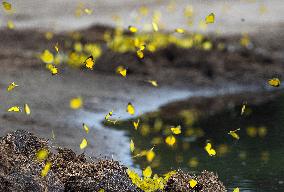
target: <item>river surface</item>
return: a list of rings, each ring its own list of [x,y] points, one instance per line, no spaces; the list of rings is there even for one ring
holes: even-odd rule
[[[175,170],[179,168],[190,171],[197,172],[206,169],[217,173],[226,186],[232,191],[234,187],[239,187],[243,191],[249,192],[253,191],[264,192],[280,192],[284,190],[284,170],[283,166],[284,160],[283,140],[284,110],[284,95],[282,91],[282,95],[271,100],[257,105],[252,104],[247,107],[247,113],[241,117],[240,112],[242,105],[234,106],[233,101],[227,100],[225,106],[233,105],[233,107],[221,109],[217,113],[211,114],[205,110],[198,112],[206,115],[193,115],[196,113],[191,113],[187,114],[191,122],[187,124],[187,119],[181,119],[178,113],[167,110],[170,114],[166,119],[158,113],[152,113],[139,117],[142,124],[136,132],[133,128],[132,120],[128,123],[117,126],[117,129],[128,130],[128,136],[134,141],[137,150],[149,149],[155,145],[156,156],[152,163],[147,162],[145,158],[134,158],[134,162],[137,168],[144,168],[150,164],[156,173],[162,174],[169,170]],[[172,147],[168,146],[164,141],[169,125],[178,125],[182,125],[182,134],[177,137],[177,143]],[[211,157],[205,152],[204,148],[207,138],[212,142],[217,151],[217,157]],[[190,102],[178,105],[177,108],[193,111],[201,110],[197,107],[191,107]],[[240,128],[238,132],[240,139],[238,140],[232,138],[228,133],[230,130],[234,130]],[[223,103],[217,96],[210,106],[218,104],[223,105]],[[203,98],[203,102],[207,102],[207,98]]]

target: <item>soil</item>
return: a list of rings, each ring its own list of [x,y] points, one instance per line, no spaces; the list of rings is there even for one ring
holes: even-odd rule
[[[274,32],[276,35],[272,37],[265,33],[254,34],[250,35],[251,43],[249,47],[242,47],[239,43],[241,36],[236,35],[232,36],[218,37],[212,35],[207,37],[213,42],[213,49],[209,51],[196,48],[188,49],[181,48],[171,45],[154,53],[146,52],[143,60],[138,59],[135,52],[119,53],[114,52],[107,48],[103,41],[103,35],[105,31],[112,31],[112,28],[101,26],[95,26],[88,29],[80,31],[82,35],[81,42],[95,42],[101,44],[103,48],[103,54],[97,61],[96,67],[94,73],[100,73],[113,74],[117,66],[123,63],[128,70],[128,76],[134,75],[136,79],[155,79],[162,83],[169,85],[184,85],[191,84],[196,85],[211,86],[226,82],[258,84],[272,77],[282,77],[284,73],[284,67],[283,48],[284,38],[282,29],[277,27]],[[22,67],[31,67],[40,68],[39,61],[34,55],[38,54],[44,49],[53,49],[54,44],[57,42],[61,45],[69,41],[74,42],[68,34],[64,33],[55,35],[51,41],[46,40],[43,33],[35,31],[15,31],[1,30],[0,42],[5,42],[0,45],[2,50],[0,57],[2,66],[7,68]],[[217,45],[221,43],[225,45],[224,49],[218,50]],[[62,51],[66,51],[63,46]],[[21,61],[22,57],[26,61]]]
[[[65,148],[54,148],[51,143],[47,140],[37,137],[31,133],[21,130],[19,130],[8,134],[0,139],[0,180],[1,182],[0,191],[47,191],[51,192],[70,191],[84,192],[87,191],[98,191],[102,189],[107,192],[122,192],[126,191],[133,192],[143,191],[133,184],[126,171],[127,167],[120,165],[118,161],[104,159],[88,160],[84,154],[76,155],[72,150]],[[217,191],[221,192],[226,191],[225,187],[215,174],[205,171],[200,174],[202,175],[195,176],[179,171],[170,177],[163,191],[189,191],[210,192]],[[47,159],[42,162],[37,160],[36,153],[41,149],[45,149],[49,151]],[[46,176],[42,177],[40,173],[47,161],[52,162],[51,168]],[[199,184],[192,189],[186,181],[195,178]]]

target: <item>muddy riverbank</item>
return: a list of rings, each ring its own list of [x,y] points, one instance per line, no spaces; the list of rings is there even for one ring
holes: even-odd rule
[[[246,48],[239,45],[241,36],[223,37],[211,37],[214,49],[208,51],[196,48],[189,49],[179,48],[173,45],[161,49],[154,53],[145,52],[145,58],[139,61],[134,52],[118,53],[112,51],[104,45],[103,35],[105,31],[113,31],[112,28],[96,26],[81,31],[81,42],[95,42],[102,46],[102,56],[96,61],[96,65],[93,71],[70,68],[64,64],[59,66],[59,75],[52,76],[37,56],[45,49],[52,49],[58,41],[61,53],[68,52],[70,48],[63,45],[74,42],[73,33],[63,33],[55,34],[51,40],[46,39],[45,33],[33,30],[20,31],[14,30],[2,30],[0,38],[1,44],[0,63],[1,67],[0,71],[1,79],[0,84],[2,92],[0,96],[1,108],[1,131],[2,135],[12,130],[23,129],[36,133],[45,138],[51,138],[53,130],[57,142],[61,146],[67,146],[78,152],[78,145],[84,133],[81,127],[87,121],[94,131],[87,136],[90,141],[88,152],[90,156],[106,155],[116,157],[121,160],[123,156],[129,154],[128,147],[128,141],[123,132],[102,129],[99,123],[111,109],[124,111],[125,105],[129,102],[136,104],[137,110],[146,106],[151,107],[145,111],[153,110],[151,102],[161,100],[166,95],[173,100],[185,98],[195,91],[210,89],[211,91],[223,89],[229,91],[236,86],[245,87],[249,85],[259,88],[267,88],[267,79],[277,76],[281,78],[284,69],[281,52],[283,51],[283,33],[276,32],[277,36],[266,34],[251,35],[251,46]],[[32,111],[32,115],[28,117],[21,114],[12,114],[5,111],[12,105],[20,105],[24,103],[30,104]],[[69,100],[80,95],[84,100],[85,104],[81,110],[75,112],[69,108]],[[129,74],[124,78],[115,73],[115,67],[122,63],[128,68]],[[5,89],[13,80],[20,85],[12,92],[7,93]],[[157,80],[160,87],[154,88],[146,81],[151,79]],[[218,43],[224,43],[225,48],[221,50],[215,49]]]

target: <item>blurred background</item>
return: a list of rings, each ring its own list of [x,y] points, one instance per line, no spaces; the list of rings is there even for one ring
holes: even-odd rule
[[[125,0],[121,1],[111,0],[106,1],[100,0],[84,0],[80,1],[76,0],[60,0],[62,1],[50,0],[46,1],[40,0],[35,1],[31,0],[23,1],[12,0],[10,1],[15,9],[15,14],[10,16],[18,28],[34,28],[47,30],[63,31],[67,31],[85,28],[95,24],[110,25],[114,26],[117,24],[116,19],[120,17],[120,23],[125,27],[136,24],[139,29],[144,28],[144,25],[151,23],[151,13],[156,12],[161,12],[161,22],[167,30],[173,30],[176,28],[185,28],[196,31],[199,25],[199,21],[204,18],[213,11],[218,16],[214,25],[208,27],[207,32],[233,33],[252,32],[266,28],[267,30],[271,26],[277,26],[283,22],[283,2],[280,0],[267,1],[269,0],[235,0],[231,1],[221,0],[216,1],[204,0],[205,1],[194,0],[190,1],[182,0],[170,1],[172,0],[146,0],[142,2],[133,0]],[[182,14],[187,6],[192,12],[194,19],[190,27],[186,17]],[[142,7],[146,7],[149,14],[142,18],[137,22],[137,18]],[[2,27],[8,19],[2,11],[0,16],[4,17],[2,21]],[[85,8],[92,10],[92,14],[88,15],[84,11]]]

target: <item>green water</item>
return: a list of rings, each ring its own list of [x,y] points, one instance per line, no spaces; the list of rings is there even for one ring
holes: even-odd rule
[[[130,121],[121,123],[115,127],[118,129],[124,129],[128,130],[129,137],[134,141],[137,151],[144,149],[149,149],[155,145],[154,152],[157,154],[152,162],[147,162],[146,157],[134,158],[134,162],[136,166],[143,169],[150,164],[155,172],[161,174],[171,170],[180,168],[187,171],[198,172],[205,169],[218,173],[219,177],[231,192],[234,187],[239,187],[242,191],[277,192],[284,191],[284,143],[284,135],[283,131],[284,123],[284,94],[268,101],[258,102],[258,104],[250,104],[249,100],[244,115],[240,115],[241,103],[226,100],[226,104],[218,109],[218,98],[214,101],[217,109],[213,112],[208,112],[206,108],[193,105],[189,102],[182,103],[172,110],[167,110],[146,114],[140,118],[140,126],[136,132]],[[176,136],[177,140],[176,144],[172,147],[168,146],[164,141],[165,137],[170,134],[170,125],[181,125],[182,129],[182,134]],[[218,153],[215,157],[210,157],[204,149],[205,144],[209,139]],[[240,139],[236,140],[229,135],[228,131],[240,128],[238,132]]]

